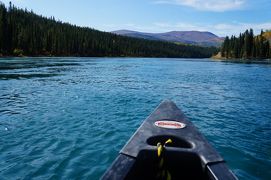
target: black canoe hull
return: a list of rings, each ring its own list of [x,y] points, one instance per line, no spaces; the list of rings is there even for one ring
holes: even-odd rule
[[[156,109],[142,124],[120,152],[119,156],[116,159],[111,166],[105,173],[101,179],[105,180],[138,179],[157,179],[158,168],[159,160],[157,156],[157,148],[156,146],[158,142],[164,142],[168,139],[174,141],[166,147],[165,158],[165,167],[170,172],[172,180],[177,179],[197,179],[228,180],[237,179],[227,166],[224,160],[190,121],[186,117],[183,113],[173,102],[166,100],[161,103]],[[161,120],[184,123],[186,127],[178,129],[172,129],[157,127],[154,123]]]

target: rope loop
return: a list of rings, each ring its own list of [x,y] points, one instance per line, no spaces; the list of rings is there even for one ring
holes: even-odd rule
[[[157,179],[166,180],[171,180],[171,176],[170,172],[166,169],[165,164],[165,148],[167,144],[172,143],[172,141],[173,140],[169,139],[163,144],[160,142],[157,143],[157,153],[159,161],[158,166],[158,170]]]

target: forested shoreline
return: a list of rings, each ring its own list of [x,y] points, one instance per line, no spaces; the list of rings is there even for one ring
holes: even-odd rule
[[[0,3],[0,56],[83,56],[94,56],[98,57],[102,56],[115,57],[165,57],[206,58],[217,52],[217,49],[213,47],[204,47],[185,45],[179,45],[172,43],[160,41],[155,41],[126,37],[106,32],[99,31],[88,27],[80,27],[59,21],[58,21],[53,17],[47,18],[36,14],[32,11],[24,10],[16,7],[10,3],[9,7],[7,7],[2,3]]]
[[[271,32],[269,31],[263,32],[263,31],[258,35],[254,35],[254,33],[252,29],[248,30],[247,29],[244,33],[240,33],[239,37],[233,36],[232,35],[230,39],[227,35],[221,47],[221,51],[220,54],[221,58],[228,59],[242,59],[246,60],[261,59],[266,59],[271,58],[270,42]]]

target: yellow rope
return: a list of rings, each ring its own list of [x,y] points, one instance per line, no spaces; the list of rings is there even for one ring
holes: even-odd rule
[[[164,167],[164,152],[166,144],[172,143],[172,141],[173,140],[169,139],[163,144],[159,142],[157,144],[157,153],[159,160],[160,158],[159,162],[158,167],[160,171],[159,173],[158,171],[158,178],[169,180],[171,180],[171,175],[169,171]]]

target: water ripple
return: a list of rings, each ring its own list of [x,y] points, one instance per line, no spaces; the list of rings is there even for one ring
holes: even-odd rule
[[[217,149],[225,159],[230,167],[240,179],[270,179],[271,153],[271,117],[271,79],[271,66],[219,63],[206,60],[197,61],[181,59],[87,58],[15,58],[15,59],[0,59],[0,157],[0,179],[98,179],[112,162],[122,147],[142,122],[163,99],[170,99],[174,100],[207,138]]]

